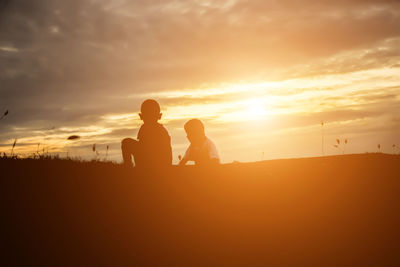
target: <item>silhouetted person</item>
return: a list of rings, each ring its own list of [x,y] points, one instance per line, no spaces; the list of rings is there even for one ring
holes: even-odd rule
[[[189,161],[194,161],[196,165],[206,166],[207,165],[215,165],[220,163],[219,155],[216,147],[212,140],[205,135],[205,131],[203,123],[197,119],[192,119],[185,123],[184,128],[186,132],[188,140],[190,141],[190,145],[187,150],[179,165],[185,165]]]
[[[143,122],[143,124],[139,130],[137,137],[138,141],[131,138],[126,138],[122,140],[121,146],[124,165],[132,167],[132,155],[134,158],[135,166],[151,168],[156,167],[166,167],[172,165],[172,153],[170,137],[167,130],[157,121],[161,118],[160,107],[157,101],[150,99],[143,101],[141,108],[141,113],[138,114]]]

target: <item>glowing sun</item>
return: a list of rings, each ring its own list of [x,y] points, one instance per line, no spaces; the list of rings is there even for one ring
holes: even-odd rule
[[[246,107],[245,112],[247,117],[252,120],[257,119],[259,119],[263,117],[267,114],[267,111],[264,104],[261,100],[257,99],[253,99],[246,101]]]

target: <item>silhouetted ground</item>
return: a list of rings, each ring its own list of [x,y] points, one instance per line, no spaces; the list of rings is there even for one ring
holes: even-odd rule
[[[400,266],[400,156],[377,154],[365,154],[318,158],[275,160],[255,163],[229,164],[207,170],[189,166],[181,169],[175,168],[161,174],[154,173],[146,175],[137,171],[127,171],[119,165],[108,163],[82,163],[64,160],[0,160],[2,205],[2,265],[103,266],[137,265],[141,266],[192,265],[295,266]]]

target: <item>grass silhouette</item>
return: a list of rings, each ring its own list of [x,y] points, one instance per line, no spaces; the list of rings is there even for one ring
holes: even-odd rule
[[[340,150],[341,148],[343,156],[345,154],[345,150],[347,143],[348,145],[348,140],[347,138],[345,139],[344,140],[342,143],[340,139],[336,139],[336,143],[338,143],[333,145],[333,146],[338,149]]]
[[[400,156],[376,153],[357,155],[345,155],[315,158],[273,160],[250,163],[225,164],[211,169],[202,169],[195,166],[175,167],[165,171],[153,170],[145,172],[135,169],[127,169],[117,163],[98,161],[80,161],[50,157],[19,159],[4,157],[0,158],[0,168],[2,173],[3,221],[6,225],[3,240],[5,245],[3,262],[10,262],[14,265],[100,265],[111,266],[130,265],[151,266],[182,265],[187,266],[200,265],[295,266],[342,265],[361,266],[371,265],[392,266],[399,264],[397,239],[400,235],[398,206],[400,198]]]

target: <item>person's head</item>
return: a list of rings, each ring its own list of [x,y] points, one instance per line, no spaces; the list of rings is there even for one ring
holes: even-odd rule
[[[186,132],[187,136],[187,137],[191,144],[197,145],[202,143],[206,137],[205,135],[205,131],[203,123],[198,119],[192,119],[185,123],[184,128]]]
[[[157,122],[160,118],[161,120],[162,113],[160,113],[160,106],[157,101],[156,101],[152,99],[148,99],[144,101],[141,106],[141,113],[139,113],[139,115],[141,119],[144,123],[149,122],[147,123],[152,123]]]

